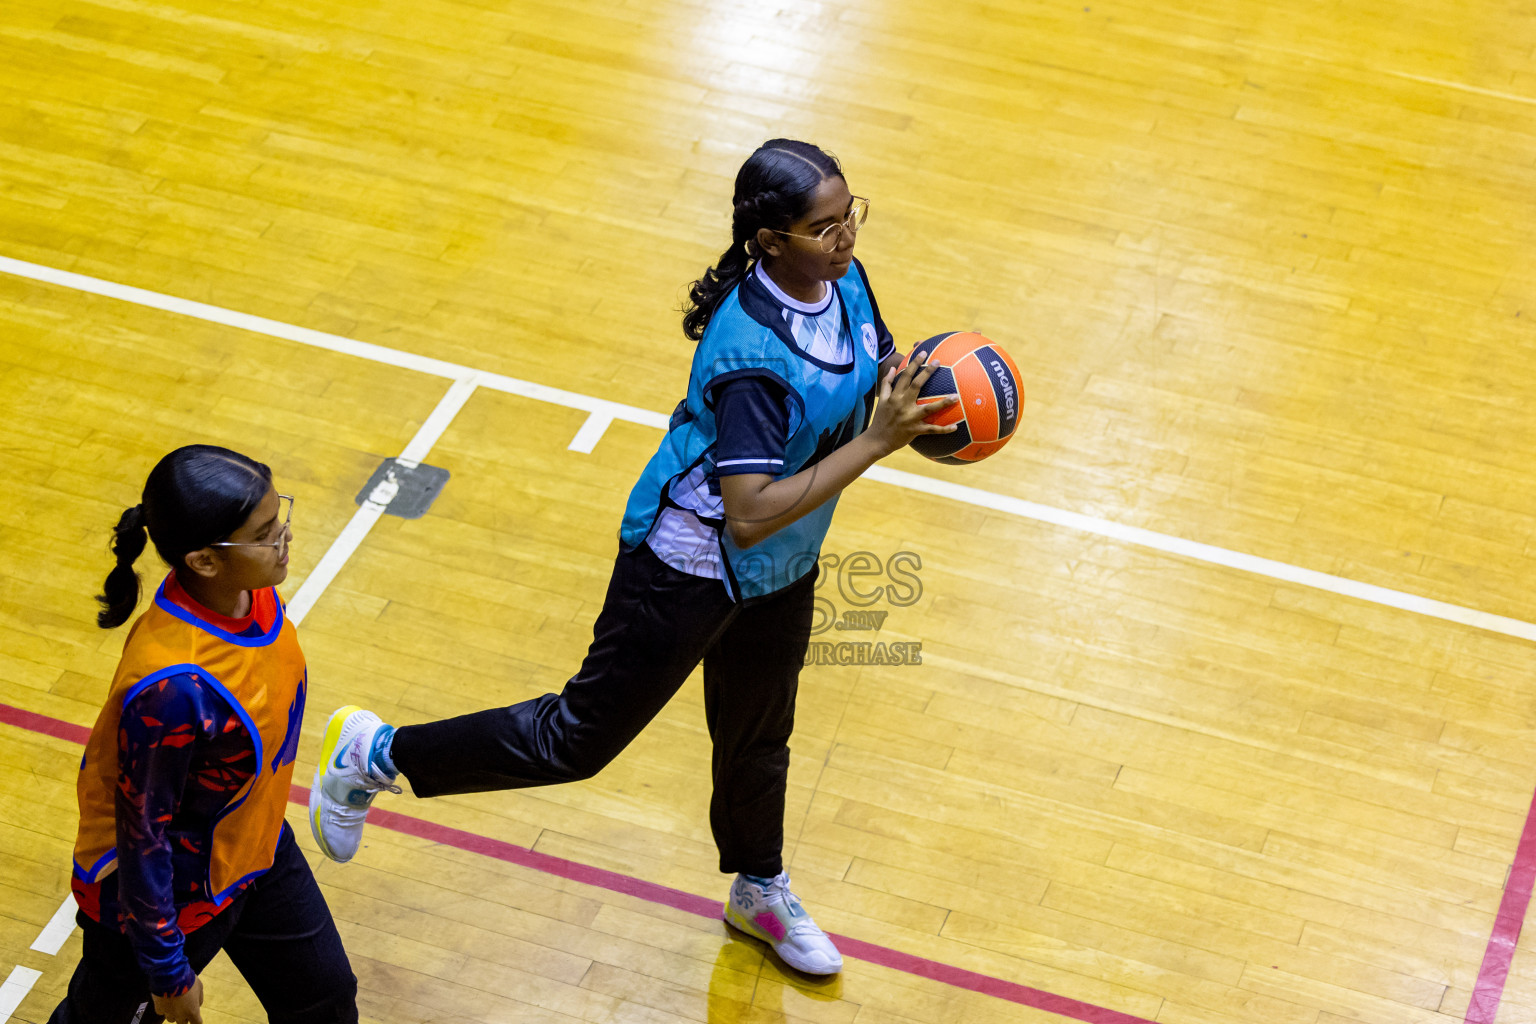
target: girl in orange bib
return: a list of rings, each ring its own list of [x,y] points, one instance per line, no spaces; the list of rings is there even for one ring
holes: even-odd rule
[[[133,627],[82,762],[77,789],[81,818],[74,854],[72,886],[84,935],[83,957],[50,1024],[149,1024],[162,1020],[201,1024],[202,968],[223,948],[252,987],[274,1024],[338,1024],[357,1021],[356,983],[328,908],[284,818],[307,689],[304,658],[276,588],[287,576],[292,498],[275,493],[268,467],[227,449],[195,444],[170,453],[151,471],[140,504],[124,512],[115,531],[117,566],[106,579],[98,624],[109,629],[125,622],[140,602],[140,581],[132,565],[149,539],[172,568]]]

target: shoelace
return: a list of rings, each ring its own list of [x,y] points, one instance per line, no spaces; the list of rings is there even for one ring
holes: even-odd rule
[[[403,794],[403,789],[388,776],[382,772],[375,771],[370,763],[366,769],[365,774],[369,781],[377,786],[379,791],[385,791],[395,794]]]
[[[383,772],[373,769],[373,758],[369,757],[362,767],[362,773],[373,785],[378,786],[379,792],[407,792],[395,785],[395,781]]]
[[[789,887],[787,879],[782,875],[774,878],[764,890],[763,901],[765,905],[780,903],[785,905],[789,910],[793,923],[787,930],[787,934],[792,935],[801,934],[808,931],[818,933],[822,931],[804,910],[800,899]]]
[[[352,749],[345,757],[356,765],[360,760],[360,774],[374,787],[375,791],[386,791],[399,795],[404,791],[392,778],[383,772],[375,770],[370,752],[357,747],[358,740],[354,740]]]

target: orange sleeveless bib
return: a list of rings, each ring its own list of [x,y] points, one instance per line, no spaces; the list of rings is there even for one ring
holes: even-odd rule
[[[271,867],[284,818],[307,688],[306,667],[293,624],[286,619],[281,599],[272,591],[277,606],[272,626],[263,636],[240,637],[201,619],[167,598],[163,582],[150,606],[134,623],[107,699],[88,740],[77,784],[80,824],[74,855],[74,876],[86,882],[96,882],[116,868],[116,825],[114,794],[117,785],[119,720],[125,704],[142,690],[179,674],[194,674],[223,697],[244,724],[255,745],[257,772],[220,813],[213,826],[206,891],[211,902],[222,903],[237,886]]]

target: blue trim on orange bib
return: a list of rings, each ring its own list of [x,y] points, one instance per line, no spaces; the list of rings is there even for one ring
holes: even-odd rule
[[[264,748],[262,735],[249,713],[223,682],[204,668],[195,664],[187,663],[167,667],[145,676],[130,688],[124,698],[123,707],[146,688],[172,675],[195,675],[223,699],[241,720],[254,746],[256,770],[240,796],[224,807],[214,818],[209,829],[210,836],[221,821],[244,803],[264,773],[270,774],[264,763]],[[216,904],[221,903],[226,896],[244,882],[265,872],[270,868],[251,873],[218,894],[212,894],[211,878],[204,878],[204,891],[211,894],[207,899]],[[226,637],[231,635],[192,618],[177,616]],[[279,615],[272,632],[274,639],[282,620],[279,605]],[[181,609],[166,601],[160,606],[174,612]],[[95,881],[94,877],[81,876],[87,881]],[[256,643],[248,643],[243,646],[262,646]],[[116,857],[115,849],[110,855]]]
[[[163,580],[155,595],[154,602],[162,610],[180,620],[195,626],[226,642],[243,647],[264,647],[274,642],[280,634],[285,618],[285,610],[281,598],[275,599],[275,611],[273,623],[267,632],[259,636],[249,637],[229,632],[203,619],[172,601],[165,594],[166,584]]]
[[[72,860],[72,872],[74,876],[89,884],[97,881],[102,871],[106,866],[117,858],[117,851],[115,846],[108,851],[94,864],[88,869],[81,868],[79,864]]]
[[[254,789],[264,773],[272,774],[265,768],[263,738],[249,713],[224,684],[211,674],[203,672],[204,677],[216,692],[225,700],[241,719],[251,737],[255,750],[256,771],[252,776],[241,796],[224,807],[215,817],[209,829],[210,836],[221,821],[241,805]]]
[[[209,895],[208,900],[216,905],[221,905],[236,891],[251,880],[261,876],[271,870],[270,866],[249,873],[236,881],[219,893]],[[279,826],[277,839],[273,847],[275,864],[275,851],[282,843],[284,832],[288,829],[287,822],[285,821]]]
[[[123,698],[123,708],[127,706],[132,699],[149,686],[173,675],[195,675],[207,681],[215,692],[219,694],[237,715],[251,736],[259,768],[262,757],[262,737],[249,713],[220,680],[206,669],[193,663],[184,663],[160,669],[142,678],[129,689]]]
[[[207,678],[241,718],[259,748],[261,740],[254,727],[254,722],[239,703],[231,700],[227,691],[211,674],[196,664],[184,663],[163,668],[143,677],[127,690],[123,698],[122,707],[126,708],[131,701],[146,689],[170,677],[178,675],[196,675]],[[97,882],[106,866],[117,858],[117,851],[115,847],[106,853],[87,870],[72,860],[73,875],[87,883]]]

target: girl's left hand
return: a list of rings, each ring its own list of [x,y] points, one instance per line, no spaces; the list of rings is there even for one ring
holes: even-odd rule
[[[203,1024],[200,1010],[203,1000],[203,984],[199,976],[187,991],[177,996],[167,996],[153,995],[154,1011],[163,1016],[169,1024]]]

